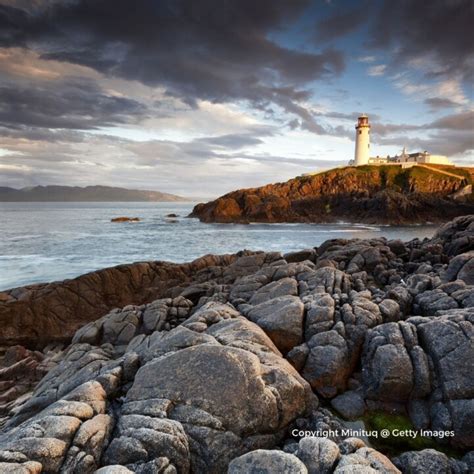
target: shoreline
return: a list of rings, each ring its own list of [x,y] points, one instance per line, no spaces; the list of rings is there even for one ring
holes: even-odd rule
[[[148,460],[165,454],[170,464],[186,472],[226,472],[229,465],[239,465],[245,455],[258,456],[271,450],[272,456],[298,456],[309,442],[313,455],[329,449],[340,462],[351,464],[352,454],[370,460],[392,474],[422,457],[433,458],[464,473],[472,463],[468,452],[474,448],[474,407],[471,403],[472,327],[474,316],[474,215],[460,217],[439,228],[431,239],[329,239],[317,247],[288,253],[244,251],[227,255],[207,255],[189,263],[143,262],[104,269],[69,280],[14,289],[0,294],[0,446],[9,451],[21,449],[22,459],[48,466],[80,458],[81,438],[78,434],[68,444],[60,441],[71,432],[104,433],[95,439],[100,452],[89,471],[118,462],[136,472],[148,468]],[[137,458],[132,446],[142,445],[147,458]],[[42,427],[41,436],[30,437],[37,425]],[[57,448],[53,457],[48,454],[52,442]]]

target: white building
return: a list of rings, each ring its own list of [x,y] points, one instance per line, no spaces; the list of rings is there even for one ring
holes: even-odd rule
[[[356,134],[355,153],[354,160],[355,166],[367,165],[369,163],[370,141],[370,126],[367,115],[363,114],[358,118],[358,122],[356,126]]]
[[[376,157],[370,157],[370,127],[368,116],[364,114],[358,117],[356,128],[355,152],[354,159],[349,162],[349,165],[361,166],[366,165],[383,165],[390,164],[406,166],[412,166],[418,164],[426,164],[453,165],[451,161],[446,156],[438,155],[432,155],[426,151],[411,153],[407,153],[404,147],[400,155],[382,157],[377,155]]]

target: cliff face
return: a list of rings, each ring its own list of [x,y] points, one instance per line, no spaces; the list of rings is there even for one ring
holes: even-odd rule
[[[317,175],[295,178],[285,182],[231,192],[211,202],[199,204],[194,208],[191,217],[196,217],[205,222],[330,222],[342,220],[356,222],[391,224],[407,224],[425,222],[441,222],[462,214],[474,213],[474,202],[472,198],[472,192],[456,199],[453,195],[472,183],[471,170],[467,168],[444,167],[440,168],[416,167],[405,169],[393,166],[365,166],[356,168],[352,167],[334,169]]]

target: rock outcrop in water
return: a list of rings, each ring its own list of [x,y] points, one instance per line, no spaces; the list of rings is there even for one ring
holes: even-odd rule
[[[141,219],[137,217],[130,217],[123,216],[119,217],[116,217],[111,219],[111,222],[117,223],[130,222],[139,222]]]
[[[65,321],[84,307],[87,315],[66,326],[70,341],[59,342],[57,327],[42,322],[44,343],[51,329],[54,343],[27,349],[10,345],[2,359],[0,371],[0,472],[51,473],[281,473],[468,473],[474,471],[474,386],[471,370],[474,358],[474,216],[464,216],[444,225],[433,238],[404,243],[396,239],[330,240],[316,248],[290,254],[247,252],[225,257],[209,257],[184,265],[153,263],[104,270],[65,282],[14,290],[0,303],[5,324],[10,323],[4,346],[19,339],[11,320],[22,316],[22,307],[30,310],[30,322],[48,320],[48,308]],[[355,437],[351,430],[395,429],[430,430],[431,439]],[[69,295],[71,283],[77,296],[61,302],[61,295]],[[92,292],[92,282],[110,282]]]
[[[444,222],[457,216],[474,213],[474,200],[472,192],[473,168],[468,168],[415,166],[411,168],[403,169],[397,166],[361,166],[335,169],[315,175],[299,177],[283,183],[271,184],[257,188],[238,190],[227,194],[211,202],[198,204],[191,213],[191,217],[197,217],[204,222],[244,222],[315,222],[319,223],[340,221],[398,225],[403,224],[418,224],[424,222]]]

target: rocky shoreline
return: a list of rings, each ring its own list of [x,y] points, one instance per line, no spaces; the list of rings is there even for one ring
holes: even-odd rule
[[[288,254],[243,251],[231,256],[206,256],[188,264],[146,262],[107,269],[62,282],[19,288],[0,293],[0,344],[3,348],[0,364],[0,472],[44,473],[234,473],[468,473],[474,471],[474,330],[474,215],[459,217],[441,227],[432,239],[405,241],[380,239],[328,240],[322,246]],[[425,436],[396,436],[395,431],[423,432]],[[389,429],[389,437],[382,440],[381,430]]]

